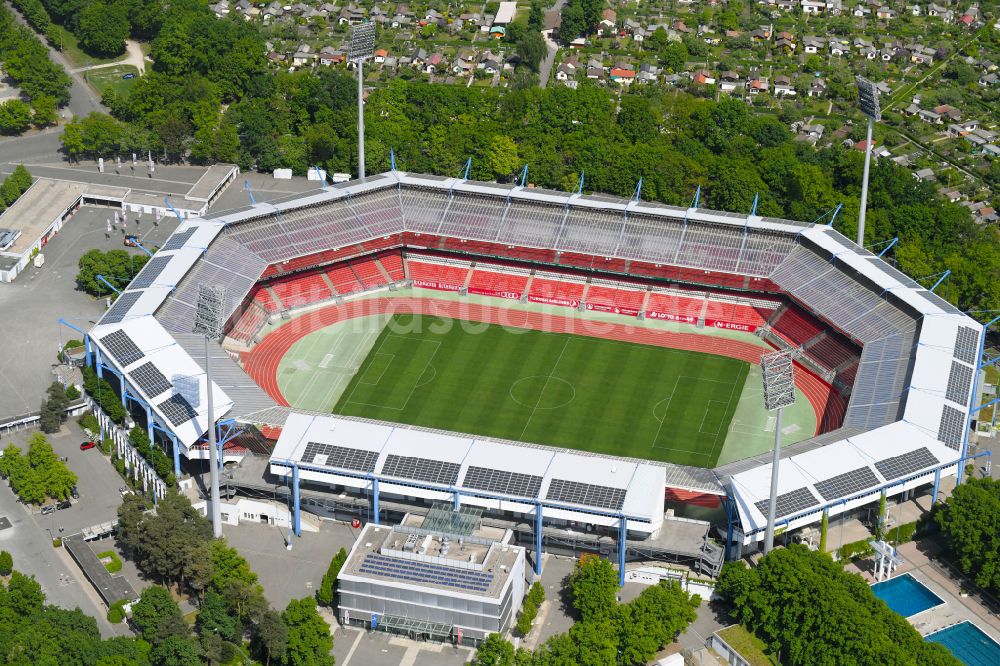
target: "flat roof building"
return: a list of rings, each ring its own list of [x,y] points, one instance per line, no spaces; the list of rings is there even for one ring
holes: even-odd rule
[[[451,640],[474,644],[492,633],[508,631],[525,595],[525,548],[509,544],[513,534],[508,530],[477,528],[458,535],[426,528],[432,518],[422,519],[408,516],[401,525],[385,526],[369,523],[362,530],[338,576],[340,614],[342,622],[403,634],[415,639]]]

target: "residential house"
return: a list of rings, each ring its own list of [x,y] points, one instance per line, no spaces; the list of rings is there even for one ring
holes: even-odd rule
[[[581,49],[585,47],[588,41],[583,37],[577,37],[570,42],[570,47],[574,49]]]
[[[961,200],[962,196],[961,192],[956,189],[942,189],[940,193],[944,197],[950,201],[948,202],[956,203]]]
[[[775,47],[780,50],[786,53],[794,52],[796,45],[792,40],[783,37],[779,37],[775,43]]]
[[[815,78],[811,83],[809,88],[807,91],[807,95],[812,98],[816,98],[824,96],[826,93],[827,86],[825,82],[822,78]]]
[[[826,9],[826,2],[823,0],[801,0],[801,6],[804,14],[811,14],[815,15],[823,13]]]
[[[790,77],[783,75],[779,75],[774,78],[773,94],[777,97],[793,97],[797,94],[795,89],[792,84]]]
[[[932,124],[944,124],[939,114],[930,110],[922,109],[917,112],[918,117],[925,122]]]
[[[461,50],[457,53],[452,65],[452,72],[459,75],[467,75],[472,73],[476,68],[476,58],[475,53],[472,49],[466,48]]]
[[[675,86],[681,82],[683,78],[680,74],[672,73],[663,76],[663,82],[668,85]]]
[[[319,54],[319,64],[327,67],[336,65],[342,63],[347,57],[341,52],[329,46],[322,48]]]
[[[384,25],[389,18],[387,12],[377,6],[373,6],[369,13],[369,17],[371,21],[379,24],[380,25]]]
[[[800,3],[795,0],[778,0],[777,5],[778,9],[784,12],[790,12],[794,10]],[[809,1],[816,1],[814,0],[806,0]]]
[[[356,25],[364,22],[366,15],[364,10],[353,6],[354,5],[350,5],[341,11],[337,22],[341,25],[349,24],[350,25]]]
[[[990,72],[985,74],[981,76],[978,82],[980,86],[989,87],[994,86],[1000,83],[1000,75],[994,72]]]
[[[659,76],[660,71],[658,67],[649,63],[644,63],[639,69],[636,75],[636,81],[641,84],[655,83]]]
[[[947,22],[951,22],[953,12],[945,7],[933,3],[929,3],[927,10],[927,15],[933,17],[937,17],[941,18]]]
[[[411,63],[415,68],[422,69],[427,61],[427,54],[426,50],[422,48],[417,48],[414,52],[411,57]]]
[[[880,57],[883,62],[890,62],[895,57],[897,52],[896,48],[887,46],[880,49],[879,53]]]
[[[487,74],[493,75],[498,73],[501,71],[501,67],[500,63],[496,60],[491,59],[487,59],[481,63],[483,71]]]
[[[307,44],[302,44],[291,56],[292,62],[292,66],[297,67],[312,65],[316,58],[316,54],[310,52],[310,46]]]
[[[829,43],[829,50],[831,55],[839,57],[849,53],[850,48],[846,42],[838,39],[831,39]]]
[[[622,85],[630,85],[635,80],[636,76],[635,70],[623,67],[613,67],[609,73],[611,80]]]
[[[825,130],[825,127],[819,124],[803,124],[800,128],[796,136],[796,140],[808,143],[811,145],[815,145],[822,137]]]
[[[268,60],[273,63],[280,63],[286,60],[286,55],[273,50],[268,53]]]
[[[937,180],[931,168],[925,168],[914,172],[914,176],[918,181],[925,182]]]
[[[824,48],[824,41],[822,38],[814,37],[805,37],[803,40],[803,49],[806,54],[816,54]]]
[[[716,79],[705,69],[700,69],[693,72],[692,79],[693,83],[700,85],[713,85],[716,83]]]
[[[586,72],[586,79],[592,80],[603,81],[605,77],[605,73],[603,67],[599,68],[588,66]]]
[[[427,60],[423,68],[426,73],[433,75],[443,70],[445,65],[442,53],[433,53]]]
[[[389,53],[384,49],[376,49],[373,54],[373,62],[377,64],[384,64],[387,57]]]
[[[859,4],[852,9],[852,15],[857,18],[862,18],[870,14],[871,10],[867,7],[861,4]]]
[[[567,62],[559,65],[557,68],[555,76],[556,80],[562,82],[575,81],[576,71],[576,67],[571,63]]]
[[[757,95],[761,93],[767,93],[769,90],[769,80],[765,77],[758,77],[756,78],[752,78],[748,83],[748,91],[750,95]]]
[[[612,9],[604,9],[602,13],[602,18],[598,25],[597,34],[602,36],[608,34],[614,34],[616,27],[616,12]]]
[[[941,116],[945,116],[952,121],[959,122],[962,118],[962,114],[960,110],[948,104],[944,104],[938,106],[933,109],[935,113],[939,114]]]
[[[719,89],[723,92],[731,92],[741,85],[741,78],[738,73],[731,71],[726,71],[721,74]]]
[[[889,7],[882,6],[876,10],[876,14],[877,18],[884,20],[889,20],[893,19],[897,17],[897,12],[893,9]]]
[[[921,7],[918,5],[912,5],[907,7],[907,11],[913,16],[919,17],[921,14]]]
[[[998,215],[994,208],[988,206],[984,206],[974,213],[974,218],[976,222],[981,224],[994,223],[998,221]]]

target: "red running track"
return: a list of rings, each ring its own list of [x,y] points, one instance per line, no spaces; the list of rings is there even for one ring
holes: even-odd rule
[[[338,322],[358,317],[383,314],[420,314],[558,333],[567,333],[682,350],[708,353],[758,364],[763,348],[741,341],[693,333],[664,331],[602,321],[573,318],[501,307],[484,306],[476,303],[448,301],[431,298],[391,297],[359,300],[328,306],[301,316],[285,324],[267,336],[252,350],[243,354],[244,367],[250,376],[280,405],[289,406],[278,386],[277,375],[279,364],[291,347],[304,336]],[[795,383],[812,405],[817,419],[817,433],[826,432],[841,426],[846,410],[846,400],[820,378],[799,366]]]

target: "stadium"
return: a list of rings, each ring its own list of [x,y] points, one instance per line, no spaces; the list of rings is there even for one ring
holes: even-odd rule
[[[171,455],[179,478],[182,461],[207,458],[208,390],[212,392],[223,460],[240,463],[227,477],[227,494],[273,496],[285,489],[299,533],[302,509],[323,517],[357,516],[376,522],[447,504],[456,516],[507,523],[531,550],[593,550],[618,559],[622,576],[627,558],[681,561],[714,575],[724,560],[754,550],[764,537],[775,424],[760,402],[760,355],[773,350],[793,350],[798,398],[783,432],[777,506],[778,526],[786,533],[931,483],[935,497],[942,475],[962,474],[983,339],[981,324],[827,225],[664,205],[642,201],[393,171],[307,193],[184,221],[87,335],[88,360],[145,422],[151,437]],[[205,340],[192,330],[201,285],[225,286],[225,339],[208,347],[214,381],[207,386]],[[712,522],[674,518],[666,502],[721,507],[723,519]],[[117,450],[158,494],[165,486],[117,431]]]

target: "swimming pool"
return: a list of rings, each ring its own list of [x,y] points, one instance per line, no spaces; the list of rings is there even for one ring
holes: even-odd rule
[[[892,610],[905,617],[909,617],[943,604],[943,600],[909,574],[904,574],[894,578],[872,585],[871,589],[875,596],[883,600]]]
[[[965,621],[939,631],[927,636],[925,640],[942,644],[967,666],[994,666],[1000,663],[1000,645],[983,631],[970,622]]]

